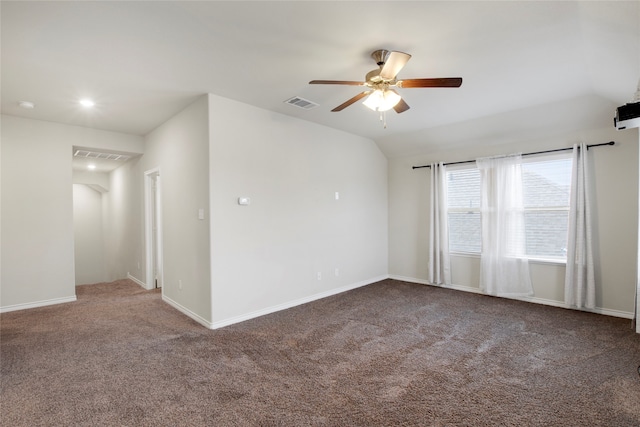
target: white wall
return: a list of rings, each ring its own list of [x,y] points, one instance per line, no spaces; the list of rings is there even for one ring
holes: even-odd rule
[[[161,186],[161,207],[164,256],[163,269],[164,273],[163,298],[203,323],[208,324],[211,319],[210,294],[209,205],[209,133],[207,96],[204,96],[154,130],[145,137],[145,154],[128,168],[120,168],[112,172],[111,193],[129,192],[113,199],[124,203],[119,207],[114,207],[114,211],[120,211],[134,220],[122,218],[127,227],[122,236],[122,241],[127,248],[121,248],[126,254],[127,269],[142,282],[148,282],[145,272],[137,269],[139,260],[143,271],[145,256],[144,231],[144,172],[156,168],[160,168]],[[198,212],[201,208],[205,210],[204,220],[198,219]]]
[[[98,283],[106,281],[103,232],[103,222],[102,193],[84,184],[73,184],[73,207],[75,267],[75,285]]]
[[[566,147],[581,141],[592,144],[615,140],[617,145],[594,148],[589,152],[592,158],[592,171],[595,178],[593,211],[597,285],[596,304],[600,312],[628,317],[633,311],[634,292],[636,272],[638,221],[638,136],[633,132],[618,132],[612,128],[588,130],[528,141],[525,134],[512,144],[491,146],[468,143],[467,147],[449,151],[435,150],[429,154],[389,159],[389,248],[390,255],[389,270],[390,276],[425,283],[427,275],[426,264],[428,248],[428,169],[413,170],[411,166],[426,164],[436,161],[451,162],[472,159],[479,157],[517,152],[527,152]],[[531,268],[535,297],[543,302],[562,304],[563,298],[564,266],[534,263]],[[454,256],[452,260],[452,283],[470,291],[478,290],[479,276],[479,258]]]
[[[638,314],[640,313],[640,233],[638,237],[638,244],[637,248],[638,250],[637,267],[636,274],[637,272],[636,283],[636,299],[635,314],[636,332],[640,334],[640,319],[638,319]],[[636,128],[635,132],[638,137],[638,142],[640,146],[640,132]],[[640,232],[640,213],[637,218],[638,220],[638,228],[639,234]],[[639,213],[640,212],[640,203],[638,206]],[[640,164],[640,157],[637,162]],[[639,152],[640,155],[640,149]],[[640,188],[640,182],[639,185]]]
[[[142,207],[144,196],[142,192],[141,178],[137,168],[141,158],[133,158],[111,172],[108,177],[109,183],[109,191],[103,194],[104,239],[107,281],[110,281],[125,277],[129,274],[142,282],[145,282],[144,271],[144,234],[141,225],[143,212]]]
[[[103,193],[108,191],[110,187],[109,181],[110,177],[110,174],[105,172],[85,171],[74,169],[72,175],[74,184],[85,184],[93,188],[97,191],[103,192]]]
[[[72,188],[72,145],[136,152],[142,152],[142,138],[135,136],[2,115],[1,144],[1,225],[2,230],[1,249],[2,263],[0,298],[0,310],[5,311],[33,306],[75,300],[74,242]]]
[[[328,128],[219,97],[210,94],[210,139],[211,250],[213,327],[220,326],[384,278],[387,274],[387,161],[373,141]],[[250,197],[250,206],[238,206],[237,197]],[[334,200],[336,191],[341,199]]]

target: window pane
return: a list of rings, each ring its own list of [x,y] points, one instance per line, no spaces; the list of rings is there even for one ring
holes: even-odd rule
[[[480,174],[477,168],[464,169],[447,171],[447,199],[449,209],[469,209],[469,211],[448,212],[449,229],[449,243],[451,252],[481,253],[481,223],[479,210],[480,204]]]
[[[468,169],[449,171],[447,173],[448,197],[448,208],[480,208],[480,176],[479,169],[473,169]]]
[[[568,207],[569,203],[571,180],[572,158],[560,159],[524,163],[522,167],[523,173],[523,188],[524,204],[525,208],[554,207]]]
[[[554,154],[553,157],[539,158],[522,164],[523,178],[523,192],[525,212],[526,244],[527,256],[539,258],[566,259],[566,248],[569,204],[571,185],[572,158],[559,158]],[[480,204],[481,198],[480,172],[476,167],[462,169],[447,170],[447,187],[449,234],[450,252],[481,253],[482,246]]]
[[[560,258],[565,259],[567,248],[568,216],[568,211],[525,211],[526,245],[527,255],[535,257]]]
[[[481,221],[479,212],[451,212],[448,214],[449,230],[449,240],[450,252],[481,253]]]

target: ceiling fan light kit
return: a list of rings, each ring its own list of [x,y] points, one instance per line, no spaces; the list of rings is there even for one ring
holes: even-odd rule
[[[371,56],[379,67],[366,74],[364,82],[352,81],[324,80],[312,80],[308,84],[330,84],[364,86],[368,89],[351,98],[331,111],[337,112],[366,97],[362,104],[375,111],[382,112],[393,109],[399,114],[411,108],[393,88],[460,87],[463,79],[459,77],[449,78],[425,78],[397,80],[397,75],[412,56],[403,52],[380,49],[372,52]]]
[[[397,93],[391,90],[382,90],[378,89],[373,91],[363,102],[364,105],[374,111],[382,112],[387,111],[394,107],[400,102],[401,96]]]

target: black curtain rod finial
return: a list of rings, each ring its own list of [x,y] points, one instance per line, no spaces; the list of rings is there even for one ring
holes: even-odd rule
[[[615,145],[615,141],[610,141],[606,143],[587,145],[587,149],[592,148],[590,147],[601,146],[609,145],[611,146]]]

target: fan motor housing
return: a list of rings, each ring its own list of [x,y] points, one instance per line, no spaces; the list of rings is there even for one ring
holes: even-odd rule
[[[366,74],[365,79],[366,82],[380,82],[383,80],[380,76],[381,68],[380,68],[373,70]]]

